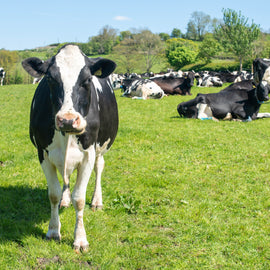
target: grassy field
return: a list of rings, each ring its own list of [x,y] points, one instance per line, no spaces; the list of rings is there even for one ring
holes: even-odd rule
[[[90,206],[95,177],[91,177],[88,187],[84,221],[90,245],[89,251],[84,254],[77,254],[72,249],[75,214],[73,207],[60,210],[62,242],[45,241],[50,215],[50,209],[45,178],[39,165],[35,149],[29,140],[28,129],[30,103],[36,86],[31,85],[1,86],[0,105],[1,124],[0,129],[0,269],[257,269],[270,269],[270,180],[269,176],[270,158],[269,146],[270,132],[270,119],[263,119],[247,123],[235,122],[214,122],[179,118],[176,110],[177,104],[192,97],[172,96],[160,100],[133,100],[120,97],[120,91],[116,91],[119,109],[120,123],[118,135],[113,147],[105,156],[106,163],[102,181],[104,206],[102,211],[92,212]],[[192,88],[193,97],[198,92],[218,92],[218,88]],[[261,112],[270,112],[270,104],[264,104],[261,108]]]

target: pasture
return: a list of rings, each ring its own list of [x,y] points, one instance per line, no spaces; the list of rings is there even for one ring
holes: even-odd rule
[[[84,221],[90,247],[88,253],[76,254],[72,248],[75,216],[73,207],[60,210],[62,242],[46,241],[45,237],[49,222],[50,208],[45,177],[39,164],[35,148],[30,141],[28,132],[30,103],[37,85],[12,85],[1,87],[0,104],[1,125],[0,132],[0,269],[257,269],[270,269],[270,179],[269,175],[270,163],[270,119],[263,119],[247,123],[237,122],[218,122],[179,118],[176,108],[180,102],[193,98],[199,92],[203,93],[216,92],[222,88],[192,88],[193,97],[171,96],[158,100],[134,100],[122,98],[119,89],[115,92],[118,103],[120,122],[119,130],[116,140],[111,149],[105,156],[105,168],[102,180],[104,209],[93,213],[90,206],[92,193],[94,186],[94,176],[90,179],[88,187]],[[270,112],[270,104],[263,104],[260,112]]]

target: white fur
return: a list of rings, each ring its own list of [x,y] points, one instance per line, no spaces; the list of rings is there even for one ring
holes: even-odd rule
[[[148,81],[143,83],[139,85],[137,85],[138,81],[134,81],[130,87],[129,88],[129,92],[128,94],[134,99],[138,99],[140,98],[146,100],[144,99],[153,98],[162,98],[164,95],[164,91],[154,82]]]
[[[268,67],[265,71],[264,75],[262,79],[262,81],[266,81],[270,87],[270,67]]]
[[[69,45],[60,50],[60,51],[56,56],[56,64],[60,70],[61,78],[63,83],[64,93],[64,99],[63,104],[59,112],[57,113],[56,118],[58,117],[65,118],[66,113],[73,114],[75,118],[80,118],[79,125],[76,129],[84,131],[86,126],[86,122],[84,118],[77,112],[74,109],[72,98],[73,87],[74,87],[77,81],[79,75],[82,69],[85,65],[85,56],[81,52],[77,46]],[[56,122],[56,128],[57,126],[57,120]]]
[[[210,107],[206,104],[200,103],[198,105],[197,103],[198,113],[198,119],[203,119],[213,117],[212,111]]]
[[[61,80],[62,80],[65,93],[64,101],[61,110],[66,111],[73,111],[73,104],[71,96],[72,94],[73,87],[75,84],[82,69],[85,65],[85,59],[78,47],[70,45],[68,45],[59,52],[56,56],[56,64],[59,68],[61,76]],[[76,59],[76,61],[73,60]]]
[[[102,87],[96,76],[93,76],[92,80],[94,85],[97,91],[98,90],[100,92],[102,92]]]

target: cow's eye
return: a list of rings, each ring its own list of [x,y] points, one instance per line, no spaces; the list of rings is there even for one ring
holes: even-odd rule
[[[90,77],[89,79],[88,77],[86,80],[85,79],[81,85],[84,87],[90,86],[89,85],[91,81]]]

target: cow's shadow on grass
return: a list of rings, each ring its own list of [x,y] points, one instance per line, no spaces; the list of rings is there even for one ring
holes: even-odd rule
[[[11,186],[7,187],[0,187],[0,243],[8,240],[20,242],[22,237],[26,235],[32,235],[44,238],[45,236],[45,232],[38,225],[49,220],[50,216],[50,206],[46,189],[37,188],[33,188],[26,186]]]

